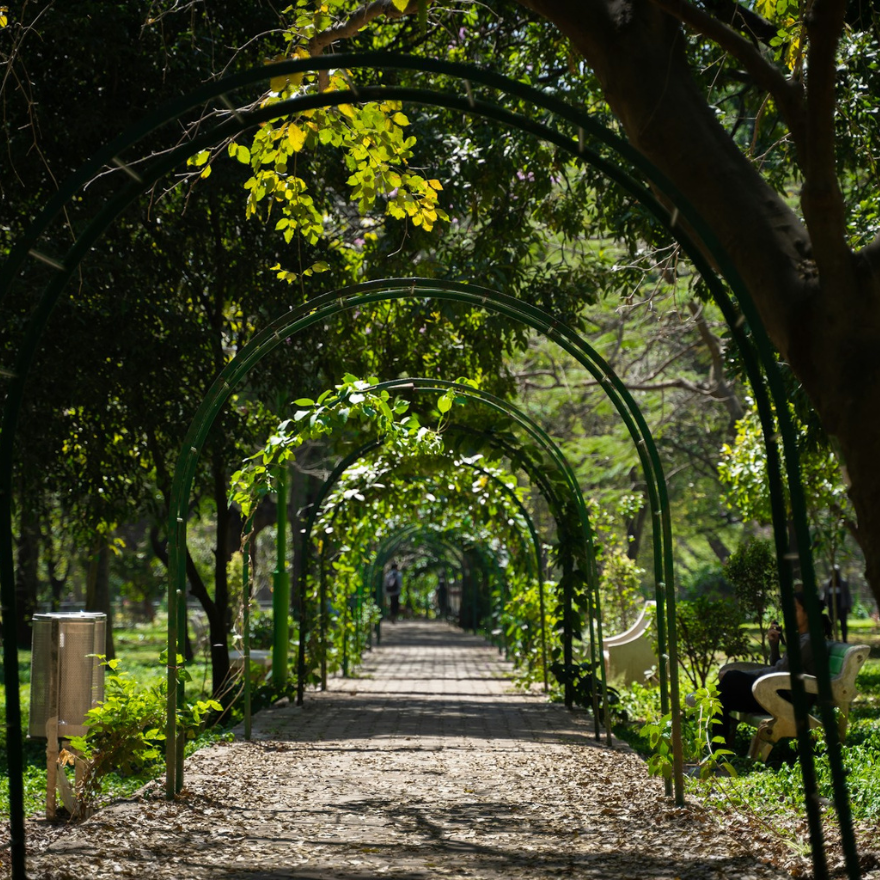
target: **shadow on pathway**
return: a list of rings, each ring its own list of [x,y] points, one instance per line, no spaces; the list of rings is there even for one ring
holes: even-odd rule
[[[543,695],[518,693],[511,687],[510,668],[486,642],[439,622],[404,622],[383,626],[382,646],[373,650],[355,679],[335,679],[326,693],[309,694],[305,707],[283,706],[255,716],[253,741],[217,744],[188,760],[184,796],[169,804],[159,791],[107,808],[30,859],[31,876],[43,880],[102,880],[106,878],[258,880],[363,880],[382,877],[536,878],[554,877],[705,880],[778,877],[696,808],[672,809],[640,759],[627,750],[610,750],[595,742],[589,715],[546,702]]]

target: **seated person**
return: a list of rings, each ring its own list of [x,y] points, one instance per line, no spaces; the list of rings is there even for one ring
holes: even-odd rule
[[[713,737],[720,736],[730,746],[730,712],[737,711],[761,714],[766,711],[757,701],[752,692],[752,686],[757,679],[770,673],[790,671],[788,654],[781,657],[779,648],[782,630],[775,622],[768,634],[771,654],[769,666],[746,671],[735,669],[722,669],[719,678],[719,694],[722,706],[722,717],[713,722]],[[794,597],[803,672],[811,675],[815,674],[814,656],[803,592],[797,592]],[[831,637],[831,623],[823,612],[822,621],[826,639]]]

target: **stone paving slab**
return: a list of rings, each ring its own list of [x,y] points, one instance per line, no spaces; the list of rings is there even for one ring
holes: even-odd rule
[[[433,878],[548,878],[552,877],[704,880],[779,877],[697,808],[673,809],[639,758],[626,749],[611,750],[595,740],[588,714],[545,702],[544,696],[513,691],[509,666],[486,643],[441,622],[401,622],[383,627],[383,641],[353,679],[334,679],[327,692],[308,694],[305,707],[283,706],[255,715],[252,742],[219,743],[188,760],[185,791],[176,802],[163,801],[160,790],[106,809],[30,858],[30,875],[38,880],[102,880],[106,878],[258,880],[360,880],[388,876],[410,880]]]

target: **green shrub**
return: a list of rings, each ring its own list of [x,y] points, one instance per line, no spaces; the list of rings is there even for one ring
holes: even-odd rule
[[[660,689],[656,687],[649,687],[636,682],[634,682],[620,691],[619,704],[621,712],[625,714],[627,718],[634,721],[638,720],[643,722],[650,718],[657,718],[660,714]]]
[[[696,689],[705,689],[709,675],[717,666],[716,654],[720,653],[729,658],[741,657],[749,654],[748,640],[742,628],[742,616],[738,605],[734,600],[699,596],[692,600],[677,602],[676,611],[679,653],[689,661],[681,667]]]
[[[780,589],[775,551],[773,543],[765,539],[752,539],[742,544],[730,557],[725,568],[727,579],[733,584],[735,597],[746,618],[757,625],[760,633],[762,655],[766,661],[770,655],[766,639],[767,614],[775,609]]]
[[[695,768],[695,773],[701,780],[713,776],[720,765],[731,776],[736,776],[736,771],[726,758],[734,753],[725,747],[723,737],[713,737],[711,727],[713,719],[721,714],[721,706],[716,686],[712,685],[697,690],[694,695],[694,706],[682,706],[681,729],[683,762]],[[670,779],[673,770],[672,714],[667,712],[659,721],[647,722],[639,734],[648,741],[652,753],[648,761],[649,774]]]
[[[802,773],[796,740],[777,746],[773,756],[781,763],[737,762],[742,774],[737,779],[728,781],[722,789],[717,786],[702,790],[707,802],[726,812],[733,806],[771,820],[776,816],[805,817]],[[850,725],[847,744],[842,751],[853,819],[857,822],[880,822],[880,721],[863,722]],[[822,732],[817,730],[814,734],[814,763],[819,797],[831,802],[834,796],[831,772]]]
[[[141,687],[124,672],[117,672],[119,661],[102,659],[103,665],[112,673],[105,677],[105,700],[87,713],[88,730],[85,735],[70,739],[71,748],[81,755],[85,769],[76,793],[78,813],[83,816],[93,807],[103,789],[106,779],[111,773],[120,772],[125,775],[134,775],[163,759],[162,743],[166,739],[164,729],[166,717],[166,685]],[[198,700],[178,708],[178,725],[188,739],[194,738],[209,713],[222,711],[222,706],[216,700]],[[185,670],[181,665],[181,678],[189,679]]]

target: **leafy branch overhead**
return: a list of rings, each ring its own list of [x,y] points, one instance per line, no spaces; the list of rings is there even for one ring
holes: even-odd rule
[[[437,453],[444,447],[439,432],[423,426],[415,414],[406,415],[410,405],[404,400],[392,401],[388,390],[374,391],[379,379],[362,380],[351,374],[346,374],[341,384],[322,393],[317,400],[302,398],[294,402],[299,408],[292,417],[280,423],[276,432],[261,451],[247,459],[243,467],[232,475],[229,502],[239,505],[244,519],[250,515],[260,496],[271,490],[274,468],[293,460],[294,450],[307,441],[331,435],[351,422],[361,421],[371,423],[391,448],[412,453]]]
[[[404,132],[411,125],[399,102],[369,102],[361,104],[348,103],[281,116],[260,126],[249,147],[231,140],[226,146],[230,157],[250,167],[253,175],[243,184],[247,192],[246,216],[267,222],[275,217],[275,228],[289,244],[296,236],[312,247],[325,236],[331,211],[321,206],[307,180],[310,161],[308,154],[320,147],[340,149],[349,176],[346,181],[352,201],[363,218],[379,205],[384,215],[430,232],[438,221],[450,219],[437,200],[443,187],[438,179],[425,177],[410,166],[417,138]],[[341,13],[345,4],[339,0],[323,3],[313,12],[306,9],[313,5],[300,0],[294,22],[284,34],[289,51],[273,60],[311,57],[323,49],[322,34],[341,34],[333,28],[333,13]],[[349,70],[273,77],[261,106],[271,106],[299,96],[320,92],[354,91]],[[283,269],[280,262],[272,267],[279,279],[290,282],[330,268],[324,261],[317,261],[299,272]],[[205,150],[190,158],[189,165],[202,168],[201,177],[209,177],[216,151]],[[426,10],[427,3],[410,3],[394,0],[392,8],[403,14]],[[382,14],[389,14],[389,3],[372,4]],[[333,249],[347,249],[341,237],[332,241]]]

